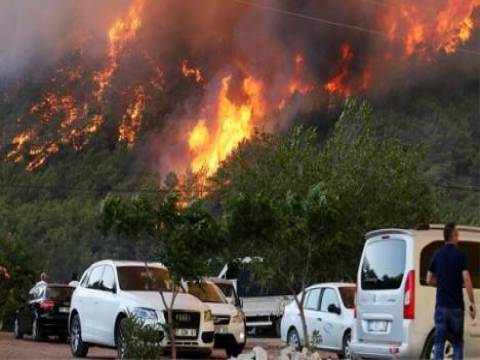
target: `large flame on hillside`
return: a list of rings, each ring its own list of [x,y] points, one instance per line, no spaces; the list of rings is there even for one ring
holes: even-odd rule
[[[120,15],[105,28],[103,53],[92,65],[86,61],[64,62],[56,68],[34,103],[29,104],[24,117],[35,125],[30,128],[23,127],[23,118],[17,120],[6,157],[9,161],[24,162],[27,170],[34,171],[67,146],[77,151],[84,149],[107,123],[115,123],[115,140],[132,148],[143,134],[142,127],[146,121],[175,131],[174,150],[161,148],[156,156],[176,158],[181,170],[204,171],[209,175],[214,174],[218,167],[241,142],[250,138],[256,128],[265,128],[265,119],[291,117],[305,104],[332,108],[345,97],[371,91],[380,86],[391,67],[398,70],[429,64],[468,47],[478,28],[479,0],[402,0],[382,4],[352,1],[346,9],[338,10],[336,2],[320,1],[308,5],[295,1],[270,1],[277,9],[317,16],[325,6],[327,15],[337,9],[339,19],[353,28],[322,25],[268,12],[254,5],[214,0],[198,2],[132,0]],[[82,48],[77,44],[72,44],[72,49]]]
[[[213,124],[209,128],[207,125],[207,120],[203,118],[197,120],[196,124],[189,134],[188,143],[193,156],[191,164],[191,169],[195,172],[205,169],[207,175],[212,175],[218,167],[219,163],[225,159],[238,145],[242,141],[250,137],[258,119],[261,119],[264,115],[264,101],[262,98],[262,84],[254,79],[249,77],[243,80],[242,89],[246,98],[244,102],[237,104],[228,98],[229,86],[232,79],[231,76],[225,76],[221,82],[221,89],[219,93],[213,120]]]

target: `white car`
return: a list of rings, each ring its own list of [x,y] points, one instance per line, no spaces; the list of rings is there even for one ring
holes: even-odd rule
[[[338,352],[342,357],[349,358],[351,355],[350,351],[351,335],[354,319],[355,284],[339,283],[325,283],[311,286],[305,290],[306,292],[304,304],[304,311],[310,343],[317,348]],[[299,310],[295,301],[286,306],[281,324],[281,337],[284,342],[297,349],[300,349],[304,343],[303,329]]]
[[[71,302],[69,321],[70,345],[73,356],[78,357],[86,357],[90,345],[96,345],[117,348],[121,359],[125,350],[123,339],[123,333],[126,316],[130,313],[134,314],[147,325],[165,324],[167,316],[160,294],[157,290],[162,289],[167,303],[170,304],[172,294],[169,290],[171,285],[168,270],[161,263],[148,263],[148,272],[144,262],[130,262],[105,260],[93,264],[86,270],[81,279],[79,286],[75,289]],[[211,310],[197,298],[189,294],[179,293],[174,301],[173,314],[176,326],[176,345],[179,350],[187,350],[210,355],[214,344],[214,327]],[[164,335],[161,346],[168,348],[170,344],[168,337]]]
[[[357,281],[358,286],[355,328],[351,348],[352,356],[356,359],[434,359],[434,337],[435,333],[434,314],[436,289],[426,283],[426,277],[434,252],[444,245],[443,234],[444,225],[431,225],[427,228],[415,230],[399,229],[382,229],[369,232],[366,236],[366,241],[359,266]],[[480,299],[480,227],[456,226],[460,233],[459,247],[464,250],[472,279],[475,299]],[[468,311],[465,311],[464,348],[465,359],[480,359],[480,326],[471,321]],[[453,349],[452,345],[447,339],[441,358],[451,358]],[[480,309],[477,303],[477,314]]]
[[[212,311],[215,328],[215,348],[223,348],[229,357],[237,357],[242,351],[245,345],[246,338],[245,319],[244,315],[241,309],[228,302],[223,293],[215,283],[209,280],[198,283],[188,283],[188,292],[196,297],[209,306]]]

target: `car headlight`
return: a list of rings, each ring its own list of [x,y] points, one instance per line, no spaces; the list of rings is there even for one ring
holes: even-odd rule
[[[238,310],[237,309],[237,313],[233,316],[232,317],[232,323],[243,323],[245,319],[244,314],[242,311]]]
[[[206,322],[208,322],[212,321],[212,314],[211,310],[208,310],[204,312],[204,321]]]
[[[140,307],[138,307],[133,309],[132,314],[136,317],[142,320],[157,320],[158,318],[155,310],[153,309],[146,308]]]

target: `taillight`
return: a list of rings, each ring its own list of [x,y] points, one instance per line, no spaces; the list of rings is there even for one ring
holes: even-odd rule
[[[49,299],[45,299],[40,302],[40,308],[44,310],[49,311],[53,309],[55,305],[55,303],[54,301]]]
[[[404,295],[404,319],[414,319],[415,315],[415,271],[411,270],[407,276]]]

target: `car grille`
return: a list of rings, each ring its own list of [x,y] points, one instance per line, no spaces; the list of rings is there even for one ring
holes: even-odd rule
[[[228,325],[230,322],[230,316],[214,316],[213,319],[214,325]]]
[[[198,337],[200,324],[200,313],[196,312],[177,311],[173,311],[172,316],[175,328],[180,329],[197,329],[197,334],[196,339]],[[166,320],[168,321],[168,312],[164,310],[164,315]],[[185,337],[177,336],[176,339],[191,338],[193,337]]]

